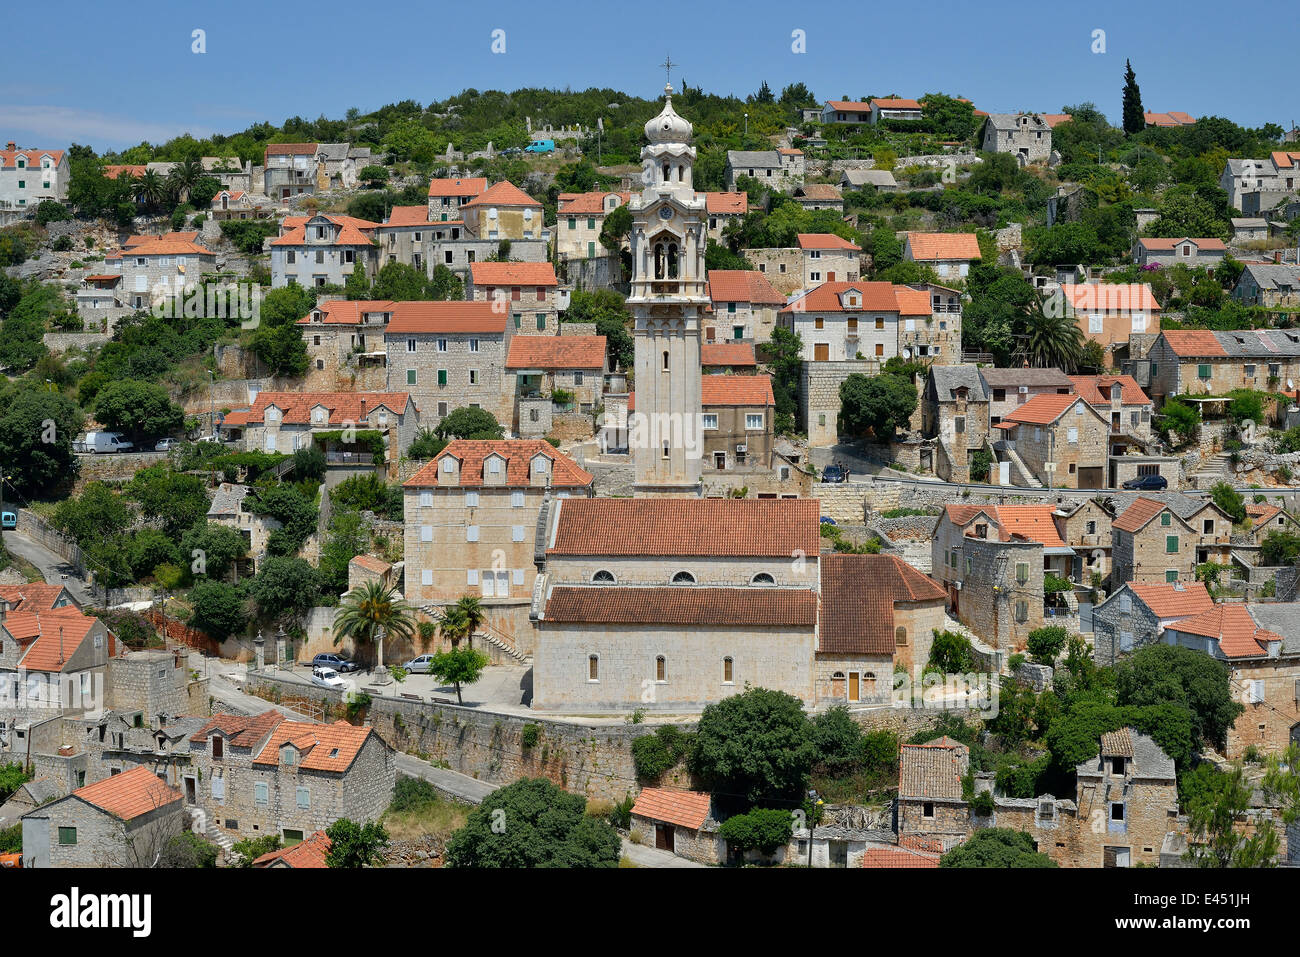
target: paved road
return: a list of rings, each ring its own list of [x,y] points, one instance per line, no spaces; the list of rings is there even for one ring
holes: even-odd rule
[[[95,600],[87,583],[78,576],[75,568],[62,557],[24,535],[14,531],[3,532],[4,547],[11,553],[34,565],[40,572],[47,583],[64,585],[82,607],[91,607]]]

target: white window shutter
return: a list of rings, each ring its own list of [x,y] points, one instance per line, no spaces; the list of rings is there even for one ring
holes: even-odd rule
[[[430,525],[422,525],[420,531],[420,538],[421,542],[432,542],[433,538],[433,527]]]
[[[471,525],[466,527],[466,542],[479,542],[479,526],[475,525]]]
[[[513,585],[523,585],[525,577],[525,569],[513,569]]]
[[[425,586],[431,586],[433,583],[433,573],[432,569],[422,569],[421,574],[421,584]]]
[[[517,525],[512,527],[512,542],[520,542],[524,541],[524,526],[520,525]]]
[[[420,492],[419,505],[421,507],[431,507],[433,503],[433,496],[431,490],[423,490]]]
[[[467,585],[472,586],[479,584],[479,572],[475,569],[467,569]]]

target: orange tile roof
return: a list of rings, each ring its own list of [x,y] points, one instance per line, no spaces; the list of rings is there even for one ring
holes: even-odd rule
[[[142,178],[147,170],[147,165],[125,164],[110,164],[102,167],[101,171],[105,178],[115,180],[124,175],[133,178]]]
[[[394,206],[382,225],[398,227],[414,227],[431,226],[432,224],[429,218],[429,210],[426,204],[419,206]]]
[[[174,231],[161,234],[131,234],[122,245],[123,250],[130,249],[145,244],[161,241],[177,241],[195,243],[199,235],[198,231]]]
[[[53,610],[57,601],[65,594],[64,586],[44,583],[28,583],[15,585],[0,585],[0,599],[10,605],[10,611],[18,611],[37,612]]]
[[[815,499],[570,499],[559,501],[559,514],[549,555],[714,557],[790,557],[799,554],[816,557],[820,552],[820,502]]]
[[[1050,128],[1054,128],[1058,125],[1072,120],[1072,115],[1067,113],[1055,114],[1046,114],[1039,114]]]
[[[516,335],[511,338],[506,368],[515,370],[520,368],[600,370],[605,367],[607,340],[605,336],[564,336]]]
[[[88,283],[105,283],[114,284],[121,281],[123,277],[119,272],[114,274],[103,274],[89,275],[84,277],[84,281]]]
[[[909,310],[915,309],[917,302],[913,290],[886,282],[876,281],[859,282],[833,281],[820,284],[782,309],[781,314],[832,312],[902,312],[904,307],[900,302],[899,293],[904,292],[904,300]],[[845,308],[840,297],[850,290],[857,290],[861,295],[861,306]],[[927,299],[926,315],[930,312]]]
[[[53,610],[37,612],[11,612],[6,615],[2,627],[21,643],[30,643],[18,664],[27,671],[61,673],[74,654],[79,650],[96,623],[97,619],[85,616],[73,606],[65,606]],[[116,644],[110,631],[108,638],[108,657],[116,655]]]
[[[327,868],[327,855],[333,844],[324,831],[317,831],[306,839],[291,847],[267,853],[255,859],[252,863],[256,868],[266,868],[276,864],[295,869]]]
[[[474,286],[493,287],[516,286],[558,286],[558,281],[552,264],[548,262],[477,262],[470,264],[471,281]]]
[[[146,767],[138,766],[74,791],[72,795],[124,821],[129,821],[160,808],[182,800],[182,793],[168,786]]]
[[[1062,294],[1076,311],[1122,312],[1135,311],[1159,311],[1161,307],[1154,296],[1148,283],[1099,283],[1064,283],[1060,286]]]
[[[1283,512],[1282,508],[1270,504],[1263,503],[1246,505],[1246,513],[1255,526],[1267,523]],[[0,588],[0,597],[3,597],[3,590]]]
[[[461,462],[459,487],[483,487],[483,464],[488,455],[494,454],[506,458],[506,481],[502,487],[528,487],[532,485],[530,474],[531,462],[536,455],[541,454],[551,462],[550,487],[588,488],[594,480],[592,475],[580,467],[571,459],[543,440],[470,440],[456,439],[404,483],[404,487],[438,487],[438,468],[444,458],[452,457]]]
[[[974,233],[941,233],[907,232],[907,238],[913,260],[920,261],[976,260],[982,258],[977,237]]]
[[[191,735],[190,741],[197,743],[206,742],[213,731],[219,731],[235,747],[251,748],[258,744],[268,733],[285,720],[285,715],[271,708],[257,715],[250,716],[221,713],[216,714],[198,731]]]
[[[1153,519],[1162,512],[1169,509],[1161,502],[1143,497],[1138,497],[1125,511],[1115,518],[1112,524],[1112,529],[1130,533],[1134,533],[1140,530]]]
[[[714,303],[725,302],[746,302],[764,304],[784,305],[786,301],[785,297],[776,291],[764,274],[754,270],[709,270],[707,278],[709,296]]]
[[[437,197],[475,196],[487,189],[487,178],[436,178],[431,180],[427,196]]]
[[[945,736],[929,742],[917,745],[903,744],[900,750],[900,773],[898,794],[900,798],[923,798],[957,800],[962,798],[962,778],[968,766],[969,748]]]
[[[771,377],[767,375],[705,375],[701,377],[702,389],[702,406],[734,405],[738,406],[759,405],[774,406],[774,398]]]
[[[1161,333],[1170,349],[1176,355],[1182,357],[1220,357],[1228,355],[1212,330],[1166,330]]]
[[[497,310],[493,302],[433,301],[395,303],[392,316],[385,330],[387,334],[400,334],[479,333],[489,335],[504,335],[507,318],[505,314]]]
[[[340,228],[330,245],[350,245],[364,246],[373,244],[368,233],[377,228],[380,224],[351,217],[333,214],[319,214]],[[285,233],[272,241],[271,245],[275,246],[306,245],[306,217],[287,217],[282,224]]]
[[[1144,120],[1146,124],[1161,127],[1172,127],[1192,125],[1197,121],[1189,114],[1182,111],[1171,111],[1167,112],[1144,112]]]
[[[268,144],[264,151],[264,156],[281,155],[315,155],[318,150],[318,143],[279,143],[277,144]]]
[[[842,200],[843,196],[839,188],[831,184],[809,184],[799,188],[797,192],[800,198],[816,201],[829,201]]]
[[[920,869],[936,868],[940,867],[940,854],[927,853],[900,848],[870,848],[864,852],[862,862],[863,868],[897,868]]]
[[[1152,402],[1136,381],[1130,375],[1106,375],[1073,376],[1069,377],[1077,394],[1081,396],[1088,404],[1095,406],[1110,405],[1110,397],[1105,393],[1112,390],[1117,384],[1120,388],[1122,396],[1121,401],[1123,405],[1148,405]]]
[[[706,206],[706,213],[715,215],[742,214],[748,212],[748,198],[746,192],[705,192]]]
[[[913,99],[895,98],[881,98],[871,101],[871,105],[880,109],[917,110],[921,110],[921,104],[917,101]]]
[[[983,514],[1000,529],[1000,541],[1009,541],[1014,536],[1041,543],[1046,547],[1066,547],[1066,542],[1061,538],[1053,517],[1056,505],[986,505],[982,506],[962,505],[949,505],[944,508],[949,521],[960,528],[968,525],[978,514]]]
[[[1222,240],[1214,238],[1194,238],[1190,237],[1172,238],[1142,237],[1138,241],[1143,248],[1151,250],[1170,251],[1180,244],[1189,241],[1195,244],[1199,250],[1216,251],[1226,250],[1226,245]]]
[[[225,415],[221,422],[222,427],[240,426],[244,426],[248,424],[249,420],[250,410],[233,410]]]
[[[823,653],[892,656],[896,648],[895,627],[895,604],[901,602],[946,601],[946,593],[938,583],[894,555],[829,555],[821,556],[821,605],[818,651]]]
[[[803,155],[803,151],[801,149],[790,147],[783,148],[778,148],[777,153],[785,155]]]
[[[540,208],[542,204],[508,181],[502,181],[488,188],[466,203],[462,204],[462,208],[477,206],[528,206]]]
[[[305,770],[340,772],[347,770],[372,734],[378,735],[372,728],[354,726],[342,720],[329,724],[289,721],[279,723],[267,743],[252,761],[253,765],[281,766],[281,747],[290,743],[301,752],[295,766]]]
[[[811,633],[817,618],[817,594],[811,589],[746,587],[644,586],[617,585],[613,586],[556,586],[549,592],[544,621],[566,623],[641,624],[665,625],[781,627],[807,627]]]
[[[756,367],[757,363],[754,344],[742,342],[717,342],[715,343],[702,343],[701,348],[701,366],[706,367]]]
[[[1211,638],[1218,641],[1220,651],[1227,658],[1257,657],[1267,653],[1269,642],[1283,642],[1283,637],[1276,633],[1259,627],[1243,603],[1221,603],[1208,610],[1192,617],[1179,620],[1167,628],[1177,632]]]
[[[643,788],[630,812],[634,815],[685,827],[692,830],[698,830],[708,818],[711,802],[711,794],[701,792],[660,788]]]
[[[1055,422],[1072,406],[1080,400],[1080,396],[1072,394],[1038,393],[1005,417],[1002,421],[1016,424],[1049,425]]]
[[[589,192],[587,193],[561,193],[557,199],[557,215],[602,215],[609,211],[606,208],[606,199],[610,196],[617,196],[622,206],[629,202],[631,194],[626,192]]]
[[[860,251],[860,247],[850,241],[832,233],[799,233],[796,238],[800,248],[806,250],[817,250],[836,249],[852,251]]]
[[[1175,618],[1196,616],[1214,607],[1214,602],[1203,582],[1187,583],[1145,583],[1129,582],[1128,586],[1133,595],[1147,605],[1158,618]]]
[[[928,316],[932,314],[932,306],[930,293],[925,290],[917,290],[902,286],[896,286],[894,290],[899,309],[900,315],[917,315]]]
[[[252,425],[264,422],[266,409],[273,404],[281,411],[283,424],[341,425],[348,422],[361,424],[371,412],[381,407],[400,415],[405,413],[410,402],[409,392],[279,392],[263,391],[257,394],[247,421]],[[324,406],[328,413],[325,423],[314,423],[310,413],[317,406]]]
[[[349,561],[367,570],[380,574],[385,574],[392,569],[393,565],[388,562],[369,555],[356,555]]]
[[[831,100],[826,103],[834,110],[840,112],[870,112],[871,104],[868,102],[846,101],[841,101]]]

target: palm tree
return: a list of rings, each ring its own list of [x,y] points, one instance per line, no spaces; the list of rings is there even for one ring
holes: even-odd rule
[[[1023,350],[1025,359],[1031,367],[1046,368],[1056,367],[1066,372],[1074,372],[1082,361],[1085,338],[1074,317],[1062,311],[1044,309],[1044,301],[1036,297],[1021,310],[1025,336]]]
[[[133,187],[134,197],[148,209],[152,210],[157,208],[168,194],[168,186],[161,176],[154,170],[146,170],[142,177],[135,181]]]
[[[447,607],[438,618],[439,630],[442,636],[450,641],[453,648],[457,648],[461,640],[468,638],[472,646],[472,636],[487,618],[479,598],[466,595]]]
[[[179,162],[172,170],[169,177],[169,183],[181,203],[188,201],[190,190],[205,176],[201,161],[191,158]]]
[[[350,591],[343,601],[334,622],[334,644],[338,645],[344,638],[351,638],[357,647],[374,644],[377,649],[377,669],[383,670],[383,639],[386,635],[410,639],[417,628],[413,609],[402,600],[395,587],[386,586],[378,581],[368,581],[361,586]]]

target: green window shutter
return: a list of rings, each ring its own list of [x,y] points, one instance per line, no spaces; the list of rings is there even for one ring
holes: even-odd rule
[[[734,314],[736,311],[736,303],[730,302],[728,305],[728,313]]]
[[[540,331],[544,331],[546,327],[546,317],[544,313],[536,314],[536,328]]]
[[[1167,570],[1165,574],[1167,584],[1168,583],[1176,583],[1178,580],[1178,572],[1175,570]]]
[[[74,827],[58,827],[58,844],[62,846],[69,846],[77,844],[77,829]]]
[[[570,216],[568,219],[568,229],[576,229],[576,217]]]
[[[589,240],[588,245],[588,258],[595,258],[595,242]]]
[[[1163,512],[1161,515],[1161,525],[1167,527],[1171,525],[1171,515],[1167,512]]]
[[[18,183],[18,188],[21,189],[25,188],[25,181],[23,180],[19,180]]]
[[[1179,549],[1179,536],[1175,535],[1166,536],[1166,551],[1170,554],[1176,554]]]
[[[514,322],[514,326],[516,330],[521,329],[522,325],[522,317],[520,314],[516,314],[513,316]]]
[[[438,386],[447,386],[447,370],[440,370],[438,372]]]
[[[407,369],[407,385],[416,385],[416,377],[417,373],[415,369]]]
[[[595,229],[595,217],[589,217],[587,221],[587,229]]]
[[[1198,377],[1202,379],[1207,379],[1211,378],[1211,366],[1208,364],[1198,364]]]

